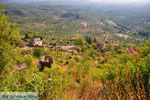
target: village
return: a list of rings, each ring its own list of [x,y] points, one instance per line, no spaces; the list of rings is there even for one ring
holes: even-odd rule
[[[20,46],[21,49],[24,50],[32,50],[32,49],[37,47],[42,48],[46,49],[44,50],[57,51],[64,52],[66,55],[71,54],[72,54],[73,51],[75,55],[76,54],[78,53],[76,52],[80,52],[82,55],[82,51],[81,48],[76,45],[75,44],[75,39],[73,39],[69,40],[67,45],[59,44],[57,45],[53,43],[47,42],[43,42],[44,40],[40,37],[32,38],[34,37],[28,39],[30,40],[27,42],[23,42]],[[37,64],[41,66],[39,69],[41,71],[43,71],[45,67],[51,68],[51,66],[54,61],[54,57],[53,57],[50,55],[44,55],[40,60],[36,61],[36,65]],[[95,45],[98,47],[100,53],[101,51],[102,55],[100,58],[100,59],[104,59],[102,58],[104,57],[106,52],[110,52],[110,54],[115,51],[109,51],[108,48],[108,44],[100,43],[99,42]],[[125,49],[128,54],[131,54],[136,53],[136,49],[135,48],[131,48],[127,47]],[[25,70],[26,66],[25,64],[20,64],[22,65],[16,65],[16,69],[20,71],[21,71]],[[116,48],[120,45],[118,44],[113,44],[112,47],[114,48]],[[52,39],[52,41],[57,42],[59,42],[55,39]],[[22,53],[25,55],[26,55],[29,53],[27,52]],[[26,38],[22,37],[22,41]]]
[[[146,4],[146,0],[130,0],[114,0],[109,2],[102,0],[0,0],[0,89],[1,95],[0,100],[9,99],[7,95],[12,94],[18,99],[23,99],[21,95],[26,94],[28,98],[23,98],[27,100],[32,96],[36,96],[35,100],[150,100],[150,21],[150,2]]]
[[[66,51],[71,50],[76,50],[76,46],[74,45],[66,45],[68,46],[60,45],[56,45],[52,43],[44,43],[42,39],[40,38],[31,38],[29,42],[26,42],[22,43],[21,48],[30,47],[39,47],[48,48],[52,50],[62,50]],[[71,43],[72,42],[73,44],[74,41],[68,41]],[[54,41],[56,41],[55,39]]]
[[[65,45],[61,44],[57,45],[53,43],[43,42],[43,38],[42,40],[39,36],[38,38],[32,38],[28,41],[30,42],[23,42],[21,46],[19,46],[23,49],[27,48],[25,47],[30,47],[30,48],[35,47],[50,48],[48,49],[53,50],[66,51],[77,50],[77,47],[74,42],[75,42],[75,39],[72,39],[68,41],[68,45]],[[106,49],[108,45],[109,44],[101,43],[97,42],[99,43],[96,44],[100,51],[103,53],[107,51]],[[132,54],[136,52],[136,49],[135,48],[127,47],[126,46],[126,51],[130,54]],[[115,48],[120,45],[118,44],[113,44],[112,46]],[[51,41],[53,41],[57,42],[58,41],[54,39]],[[23,37],[22,39],[24,39]]]

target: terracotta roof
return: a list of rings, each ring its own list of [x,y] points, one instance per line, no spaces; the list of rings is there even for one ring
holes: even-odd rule
[[[133,48],[127,48],[127,52],[131,54],[135,53],[137,51]]]

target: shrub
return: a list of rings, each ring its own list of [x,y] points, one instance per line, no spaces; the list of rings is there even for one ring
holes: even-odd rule
[[[75,42],[76,45],[85,45],[86,42],[83,37],[79,37],[81,38],[78,38]]]
[[[34,48],[33,52],[33,56],[38,58],[44,55],[44,49],[42,48],[36,47],[38,48]]]

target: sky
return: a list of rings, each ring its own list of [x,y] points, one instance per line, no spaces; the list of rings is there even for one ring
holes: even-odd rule
[[[150,0],[88,0],[91,1],[96,1],[101,2],[114,3],[146,3],[150,2]]]
[[[150,0],[65,0],[65,1],[96,1],[96,2],[100,2],[100,3],[122,3],[122,4],[128,4],[128,3],[150,3]],[[27,0],[27,1],[55,1],[55,0]],[[6,0],[6,1],[15,1],[15,0]],[[21,0],[16,0],[16,1],[21,1]],[[2,1],[5,1],[5,0],[2,0]],[[59,0],[56,0],[56,1],[59,1]],[[60,0],[60,1],[63,1],[63,0]],[[26,1],[26,0],[23,0]],[[0,0],[1,1],[1,0]]]

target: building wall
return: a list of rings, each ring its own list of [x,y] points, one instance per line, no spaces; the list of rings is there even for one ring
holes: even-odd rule
[[[42,41],[35,41],[34,46],[42,46]]]
[[[30,41],[29,44],[29,46],[42,46],[42,41]]]

